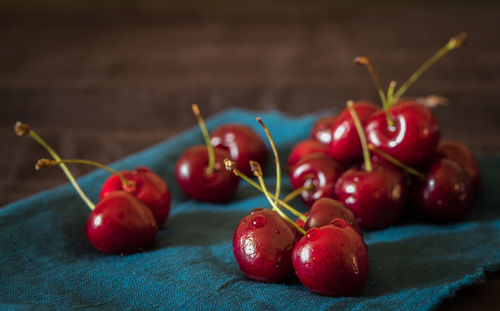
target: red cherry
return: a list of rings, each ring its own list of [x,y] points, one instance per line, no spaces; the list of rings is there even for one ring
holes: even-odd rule
[[[349,111],[348,109],[344,109],[337,119],[332,128],[332,139],[330,143],[328,152],[331,157],[346,166],[356,162],[362,158],[362,149],[359,137]],[[367,101],[360,101],[355,103],[353,108],[356,112],[361,123],[364,126],[368,119],[374,112],[378,110],[378,107],[372,103]]]
[[[470,179],[472,190],[472,194],[475,195],[479,192],[481,185],[481,177],[480,168],[476,159],[474,155],[470,149],[466,146],[460,142],[451,140],[447,140],[441,142],[438,146],[438,154],[444,157],[455,161],[460,164],[467,174]]]
[[[472,206],[470,180],[463,168],[456,162],[449,159],[443,158],[434,162],[423,185],[420,186],[418,193],[420,200],[417,208],[421,211],[423,215],[433,220],[444,222],[460,220],[466,216]]]
[[[293,269],[291,259],[291,254],[293,247],[297,240],[297,231],[275,212],[267,209],[257,208],[244,218],[240,222],[233,236],[233,252],[240,269],[248,278],[262,282],[281,282],[286,280],[293,276]]]
[[[326,116],[319,119],[315,122],[312,128],[311,133],[311,138],[316,140],[324,144],[329,144],[331,140],[332,136],[332,127],[335,122],[337,118],[337,116],[332,115],[330,116]]]
[[[252,160],[257,162],[264,166],[267,158],[267,150],[263,141],[250,127],[237,124],[225,124],[215,129],[211,135],[211,142],[214,147],[222,148],[228,150],[232,158],[236,163],[239,170],[245,174],[250,174],[251,170],[249,165],[249,161]]]
[[[369,268],[367,249],[360,235],[342,219],[335,219],[332,224],[318,228],[310,229],[303,238],[298,241],[295,246],[292,253],[292,261],[295,272],[302,284],[314,292],[321,295],[332,296],[349,296],[356,295],[364,285],[368,276]]]
[[[394,127],[389,127],[384,110],[380,110],[372,115],[367,122],[365,126],[368,142],[407,165],[413,165],[421,163],[429,159],[434,153],[440,137],[440,130],[436,119],[430,110],[426,107],[414,101],[401,101],[391,107],[389,111],[394,121]]]
[[[145,167],[139,167],[130,171],[122,171],[120,172],[127,180],[132,181],[135,185],[133,191],[129,192],[146,205],[150,209],[154,216],[159,227],[161,227],[169,215],[170,209],[171,194],[165,181]],[[111,175],[104,183],[101,189],[100,200],[114,191],[123,190],[123,184],[118,175]]]
[[[229,153],[225,150],[218,148],[214,148],[215,156],[215,164],[213,172],[207,171],[208,163],[208,151],[206,146],[199,145],[188,148],[178,160],[175,167],[175,176],[180,187],[186,195],[199,201],[218,203],[228,201],[233,195],[238,188],[239,178],[230,171],[226,170],[223,160],[229,157]]]
[[[319,228],[324,226],[330,224],[333,219],[339,218],[345,221],[357,231],[362,236],[362,231],[352,211],[347,208],[340,202],[336,200],[328,198],[321,198],[315,202],[312,206],[310,210],[307,214],[307,220],[303,227],[306,231],[311,228]]]
[[[88,238],[92,245],[98,250],[106,253],[119,254],[127,254],[132,253],[146,249],[154,242],[158,227],[154,217],[150,209],[135,197],[127,192],[121,191],[115,191],[110,193],[99,202],[91,213],[87,222],[85,230]]]
[[[353,169],[349,169],[338,179],[335,190],[336,198],[354,213],[360,225],[364,229],[381,229],[389,226],[395,223],[400,217],[403,211],[405,202],[405,181],[402,174],[394,170],[377,169],[370,172]]]
[[[310,190],[306,190],[302,192],[301,197],[304,203],[309,206],[312,206],[315,201],[321,198],[333,198],[335,191],[335,183],[342,173],[344,169],[337,162],[324,154],[311,154],[301,159],[290,171],[290,181],[293,189],[297,189],[312,183],[314,187]]]
[[[311,139],[307,139],[300,142],[293,147],[288,158],[288,167],[292,167],[297,164],[297,162],[307,155],[319,153],[327,155],[328,151],[328,146],[316,140]]]

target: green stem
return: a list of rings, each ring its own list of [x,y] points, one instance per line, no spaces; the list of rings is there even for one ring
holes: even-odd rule
[[[281,189],[281,171],[279,158],[276,146],[274,141],[267,127],[262,120],[261,117],[257,117],[256,119],[263,128],[265,132],[272,149],[274,155],[276,170],[276,184],[275,201],[275,205],[278,205],[280,191]]]
[[[387,99],[389,108],[392,107],[392,106],[394,103],[393,97],[396,85],[396,81],[392,81],[389,83]]]
[[[283,202],[284,202],[288,203],[289,202],[299,195],[304,191],[308,191],[312,189],[314,187],[313,183],[309,183],[309,184],[303,186],[291,192],[287,195],[284,197]]]
[[[364,133],[362,125],[354,108],[354,104],[351,100],[347,102],[347,107],[350,113],[354,123],[360,139],[360,141],[362,148],[365,166],[365,170],[368,172],[372,172],[372,165],[369,151],[367,147],[367,141],[365,136]]]
[[[209,174],[212,174],[214,170],[215,164],[215,153],[214,148],[211,143],[210,136],[204,121],[201,115],[201,113],[197,105],[193,103],[192,108],[193,112],[196,118],[203,135],[207,148],[209,161],[207,170]]]
[[[417,177],[422,181],[425,181],[426,178],[424,174],[409,166],[388,154],[376,147],[372,144],[369,144],[368,147],[371,151],[373,151],[381,156],[393,164],[407,172]]]
[[[244,180],[252,186],[263,193],[264,193],[264,191],[260,186],[260,185],[255,182],[247,176],[235,168],[234,163],[229,159],[225,159],[224,162],[226,166],[227,169],[233,171],[234,174],[238,176]],[[307,221],[307,217],[292,207],[286,202],[282,200],[278,200],[279,205],[284,207],[286,209],[291,213],[303,221]],[[271,198],[275,199],[275,196],[272,194],[270,194]]]
[[[394,96],[394,101],[396,101],[403,96],[408,89],[426,70],[441,58],[449,52],[459,47],[464,46],[468,38],[466,33],[462,33],[450,39],[446,45],[439,50],[425,62],[421,65],[397,91]]]
[[[80,187],[71,173],[67,167],[64,163],[60,163],[59,165],[62,170],[65,174],[75,189],[82,199],[91,210],[94,210],[95,205],[86,195]],[[29,134],[32,138],[45,148],[52,157],[57,161],[61,161],[61,159],[57,153],[34,131],[30,129]]]
[[[375,71],[374,67],[368,57],[364,56],[359,56],[354,59],[354,63],[360,65],[364,66],[369,72],[377,88],[378,93],[383,105],[383,109],[384,109],[388,125],[391,127],[395,125],[389,111],[390,103],[384,93],[379,77]]]
[[[127,180],[123,175],[123,174],[101,163],[89,160],[79,159],[60,159],[62,160],[57,160],[50,164],[53,165],[59,165],[60,163],[71,164],[69,163],[76,164],[81,164],[94,166],[102,169],[106,171],[119,177],[122,183],[123,187],[129,191],[133,191],[133,188],[135,188],[135,184],[132,180]]]
[[[267,199],[272,206],[273,207],[273,211],[277,212],[283,219],[291,224],[297,230],[304,235],[305,235],[306,232],[299,226],[294,222],[279,208],[278,207],[275,203],[271,197],[270,193],[268,192],[261,174],[260,172],[255,175],[258,179],[261,187]]]

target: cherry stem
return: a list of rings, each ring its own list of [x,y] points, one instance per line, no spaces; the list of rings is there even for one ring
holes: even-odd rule
[[[397,101],[420,76],[432,65],[449,52],[457,48],[465,45],[468,39],[468,35],[465,33],[460,33],[450,39],[446,45],[439,50],[415,71],[403,85],[398,89],[393,98],[393,101]]]
[[[390,127],[394,126],[394,123],[390,114],[389,109],[391,105],[384,93],[380,80],[371,62],[367,56],[359,56],[354,59],[353,63],[364,66],[369,72],[376,86],[386,114],[387,122]]]
[[[286,196],[284,197],[283,202],[289,203],[287,202],[289,202],[302,193],[302,192],[311,190],[314,188],[314,184],[312,183],[308,183],[307,185],[303,185],[303,186],[291,192]]]
[[[94,166],[103,169],[112,174],[116,175],[121,180],[123,189],[128,192],[134,192],[136,184],[133,180],[127,180],[123,175],[123,174],[105,165],[98,162],[88,160],[80,159],[65,159],[57,160],[43,159],[39,159],[35,167],[38,170],[43,167],[48,167],[58,165],[62,163],[69,164],[81,164]]]
[[[207,170],[209,174],[212,174],[214,170],[215,164],[215,153],[214,148],[211,143],[210,136],[200,111],[197,105],[193,103],[192,108],[192,109],[204,137],[208,152],[208,157],[209,161]]]
[[[276,146],[274,141],[267,127],[264,123],[260,116],[256,118],[256,119],[262,127],[264,130],[272,149],[274,156],[276,168],[276,184],[275,201],[275,205],[278,205],[279,197],[281,186],[281,171],[279,158]]]
[[[396,81],[391,81],[389,84],[387,95],[387,100],[389,104],[389,108],[394,104],[393,97],[396,85]]]
[[[288,217],[278,206],[272,198],[265,185],[262,175],[262,170],[259,164],[260,163],[258,163],[254,161],[250,161],[250,165],[254,174],[257,178],[264,193],[267,199],[272,206],[273,208],[272,210],[278,213],[284,220],[288,222],[297,230],[304,235],[305,235],[306,232],[299,226]]]
[[[49,144],[44,141],[36,132],[32,130],[28,124],[20,122],[15,123],[15,130],[18,136],[23,136],[28,135],[46,149],[48,153],[52,156],[54,160],[59,161],[62,160],[57,153],[51,148]],[[64,163],[60,163],[59,166],[67,177],[73,186],[76,191],[82,199],[91,210],[94,210],[95,205],[87,196],[80,187],[71,173],[67,167]]]
[[[349,100],[348,102],[347,100],[347,107],[353,120],[355,126],[359,137],[362,148],[365,166],[365,170],[368,172],[372,172],[372,165],[370,157],[370,153],[367,146],[367,142],[366,137],[364,133],[362,125],[354,108],[354,102]]]
[[[413,168],[407,165],[395,158],[381,150],[372,144],[368,144],[368,148],[384,158],[393,164],[407,172],[417,177],[422,181],[425,181],[426,178],[424,174]]]
[[[231,170],[236,176],[238,176],[244,180],[255,188],[263,193],[264,193],[262,187],[247,176],[238,170],[237,170],[234,162],[228,158],[227,158],[223,160],[227,170]],[[307,217],[288,204],[287,203],[287,202],[283,200],[279,200],[278,202],[280,206],[282,206],[286,209],[291,213],[296,216],[303,221],[307,221]],[[270,194],[271,198],[275,199],[274,195]]]

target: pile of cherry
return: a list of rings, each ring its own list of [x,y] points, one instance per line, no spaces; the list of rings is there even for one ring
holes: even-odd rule
[[[361,231],[385,228],[397,223],[406,207],[416,209],[432,221],[445,222],[461,220],[467,214],[480,187],[480,171],[473,153],[461,143],[453,141],[440,141],[440,130],[436,119],[429,108],[414,100],[401,99],[405,92],[427,68],[448,52],[466,43],[466,34],[454,37],[396,90],[396,83],[391,81],[386,94],[367,56],[356,57],[355,62],[366,67],[375,81],[383,106],[382,110],[370,102],[347,102],[347,108],[337,116],[329,116],[316,121],[310,138],[297,144],[290,153],[287,164],[293,191],[281,200],[281,168],[276,145],[264,122],[257,118],[265,132],[274,155],[276,170],[276,185],[274,195],[268,191],[263,179],[262,167],[267,157],[267,150],[264,142],[250,127],[236,124],[222,125],[209,134],[197,105],[192,107],[205,139],[205,144],[191,147],[184,151],[175,165],[175,176],[179,186],[186,195],[198,201],[220,203],[229,201],[238,188],[239,180],[243,179],[265,195],[273,209],[255,208],[239,222],[233,237],[233,252],[240,269],[248,278],[263,282],[282,282],[296,276],[306,287],[319,294],[331,296],[356,295],[366,282],[369,266],[367,250]],[[146,249],[153,244],[158,230],[169,217],[171,196],[167,184],[157,175],[145,167],[119,172],[97,162],[79,159],[63,159],[26,124],[18,122],[15,127],[17,135],[29,135],[48,151],[53,159],[40,159],[35,167],[60,166],[91,212],[85,228],[88,239],[95,248],[105,253],[128,254]],[[95,205],[79,187],[66,165],[72,163],[98,166],[112,174],[102,186],[99,202]],[[311,209],[303,215],[288,203],[298,196]],[[286,215],[285,210],[298,218],[294,222]],[[257,183],[248,174],[257,178]]]
[[[296,275],[303,285],[317,293],[330,296],[355,295],[363,287],[368,275],[369,265],[367,251],[361,229],[370,230],[387,228],[398,221],[406,208],[417,210],[432,222],[451,222],[463,219],[471,208],[473,200],[480,188],[480,174],[478,164],[472,152],[464,145],[455,141],[440,141],[440,130],[437,120],[430,109],[416,100],[402,99],[403,94],[427,68],[448,52],[466,43],[466,34],[461,34],[452,38],[448,43],[426,62],[396,91],[396,82],[391,82],[385,94],[369,58],[363,56],[355,58],[355,63],[366,67],[375,81],[383,106],[382,110],[370,102],[347,102],[347,108],[337,116],[328,116],[317,121],[313,127],[310,139],[298,143],[292,150],[288,159],[289,174],[293,192],[281,201],[279,197],[279,177],[274,197],[267,192],[258,167],[253,170],[273,209],[255,209],[239,223],[233,238],[233,250],[240,268],[248,278],[264,282],[282,282]],[[304,216],[287,204],[296,194],[311,208]],[[282,215],[281,206],[299,217],[294,223]],[[228,167],[241,176],[229,162]]]

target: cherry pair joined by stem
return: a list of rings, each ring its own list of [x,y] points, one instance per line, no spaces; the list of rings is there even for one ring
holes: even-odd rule
[[[410,86],[433,64],[443,56],[449,52],[464,45],[467,41],[467,36],[464,32],[450,39],[446,45],[439,50],[413,73],[403,85],[396,90],[396,82],[392,80],[385,94],[378,76],[367,56],[360,56],[355,58],[354,62],[366,67],[371,75],[377,87],[378,92],[383,105],[383,109],[373,114],[364,124],[368,142],[400,161],[408,165],[416,165],[427,161],[433,156],[440,137],[440,129],[434,116],[428,108],[415,101],[401,99]]]
[[[15,127],[16,132],[19,136],[28,135],[44,147],[50,154],[66,175],[78,193],[91,210],[85,229],[86,234],[88,239],[93,246],[100,251],[107,253],[118,254],[128,254],[143,250],[151,246],[154,242],[158,229],[158,225],[152,211],[145,204],[128,192],[120,190],[110,192],[106,195],[95,206],[81,189],[66,165],[56,152],[37,134],[26,124],[18,122]],[[168,209],[170,206],[168,201]]]

